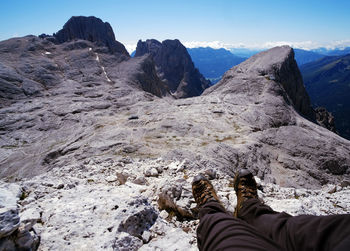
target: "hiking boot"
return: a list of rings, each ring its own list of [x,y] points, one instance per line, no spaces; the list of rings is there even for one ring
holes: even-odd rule
[[[192,190],[193,196],[197,204],[197,207],[200,207],[209,201],[215,201],[220,202],[220,201],[211,182],[204,176],[204,175],[200,174],[196,176],[195,176],[192,182]]]
[[[252,173],[248,170],[246,169],[242,169],[236,173],[233,183],[237,198],[237,205],[234,212],[234,217],[238,217],[239,212],[242,208],[243,203],[249,199],[254,198],[258,198],[257,191],[257,185]]]

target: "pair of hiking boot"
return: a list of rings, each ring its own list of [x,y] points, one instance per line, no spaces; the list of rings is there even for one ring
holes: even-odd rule
[[[257,185],[252,173],[246,169],[242,169],[236,173],[233,183],[237,198],[237,205],[233,216],[238,217],[239,212],[242,208],[244,202],[252,198],[258,198],[257,191]],[[204,176],[204,175],[200,174],[193,178],[192,186],[192,190],[193,196],[196,202],[198,207],[202,206],[206,203],[210,201],[215,201],[220,202],[220,201],[213,186],[209,180]]]

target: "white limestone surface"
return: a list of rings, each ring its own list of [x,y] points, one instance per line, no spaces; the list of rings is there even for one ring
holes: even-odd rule
[[[178,197],[175,201],[178,206],[183,208],[195,206],[191,193],[191,180],[199,171],[186,169],[184,162],[175,162],[159,159],[122,159],[118,162],[112,161],[101,161],[94,159],[83,166],[67,166],[60,169],[54,169],[47,173],[21,182],[20,184],[29,195],[21,203],[21,215],[33,215],[35,211],[41,217],[33,227],[41,237],[41,243],[38,250],[189,250],[197,250],[195,229],[198,225],[198,220],[183,220],[159,210],[157,202],[159,195],[163,190],[178,186],[175,192]],[[276,211],[284,211],[293,215],[304,214],[321,215],[350,212],[350,187],[344,187],[333,185],[327,185],[318,190],[285,188],[269,183],[264,183],[257,178],[260,185],[259,196]],[[218,173],[217,178],[212,181],[224,205],[229,211],[233,211],[236,204],[235,193],[230,183],[231,177]],[[143,176],[150,169],[158,170],[158,176]],[[145,177],[145,184],[141,185],[133,183],[140,177]],[[120,172],[126,180],[124,184],[120,178]]]

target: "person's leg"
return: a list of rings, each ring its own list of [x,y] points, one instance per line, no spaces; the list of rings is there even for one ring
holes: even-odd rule
[[[342,251],[341,247],[345,248],[349,244],[350,238],[350,215],[314,216],[310,215],[292,216],[284,212],[280,213],[273,211],[269,206],[265,205],[255,198],[253,198],[244,202],[240,211],[238,217],[256,228],[260,232],[265,234],[274,241],[278,243],[284,250],[337,250],[337,248]],[[349,245],[346,250],[350,250]]]
[[[209,201],[202,206],[199,211],[200,224],[197,229],[197,238],[199,250],[265,250],[282,250],[277,244],[240,219],[235,218],[227,213],[220,203],[216,201]]]
[[[197,175],[192,182],[192,190],[199,212],[200,223],[197,229],[197,236],[198,246],[200,250],[281,250],[279,246],[267,237],[261,234],[251,226],[241,220],[235,218],[231,215],[227,214],[220,202],[215,190],[209,180],[202,175]]]
[[[345,247],[349,243],[350,229],[350,215],[317,216],[305,215],[294,217],[284,212],[280,213],[276,212],[259,200],[257,193],[257,188],[255,180],[251,172],[245,169],[241,169],[235,176],[234,185],[237,197],[237,206],[235,212],[235,216],[243,220],[256,228],[260,232],[279,244],[284,250],[337,250],[337,248]]]

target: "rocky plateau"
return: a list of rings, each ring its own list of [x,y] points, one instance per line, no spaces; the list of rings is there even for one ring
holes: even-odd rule
[[[191,179],[201,171],[211,179],[227,209],[233,212],[236,202],[231,181],[236,170],[245,167],[252,171],[261,185],[259,194],[273,209],[295,214],[315,214],[350,213],[350,142],[327,129],[316,124],[316,112],[312,109],[295,61],[293,49],[287,46],[277,47],[258,54],[229,70],[218,84],[208,88],[203,78],[187,55],[173,54],[167,50],[155,54],[142,42],[148,51],[131,58],[120,43],[116,41],[109,24],[93,17],[72,17],[62,29],[52,36],[46,35],[15,38],[0,42],[0,250],[25,248],[35,250],[196,250],[195,230],[198,222],[191,192]],[[170,62],[159,65],[156,58],[171,54],[181,70],[167,74],[167,69],[172,69]],[[181,48],[181,42],[174,40],[162,43],[152,42],[161,48],[168,43]],[[202,79],[200,93],[191,92],[199,86],[187,79]],[[168,74],[176,76],[178,86],[170,85]]]

